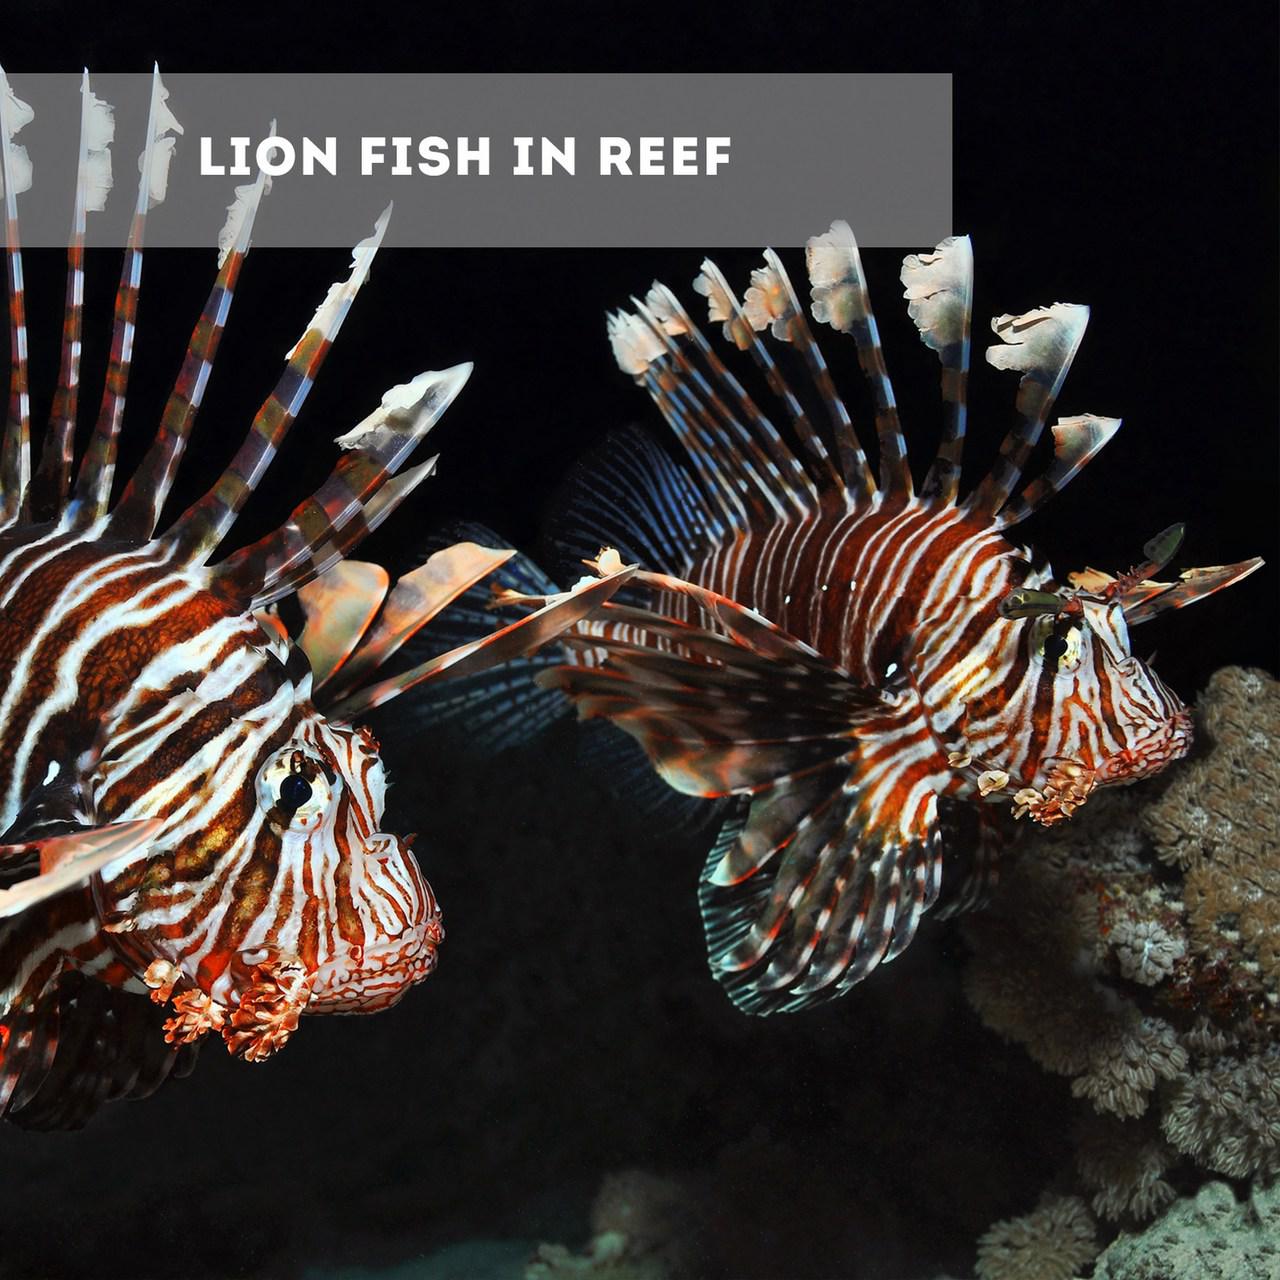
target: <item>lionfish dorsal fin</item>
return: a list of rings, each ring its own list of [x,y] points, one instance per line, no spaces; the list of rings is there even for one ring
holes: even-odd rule
[[[1054,442],[1054,456],[1046,471],[1026,486],[1016,498],[1008,502],[1000,513],[1001,527],[1009,527],[1022,521],[1064,488],[1113,437],[1123,423],[1121,419],[1086,414],[1059,420],[1051,429]]]
[[[256,414],[246,439],[217,482],[173,524],[163,537],[171,544],[176,560],[204,563],[229,532],[243,506],[269,466],[301,408],[355,298],[367,277],[390,220],[390,205],[378,219],[373,232],[353,248],[349,277],[332,285],[296,344],[288,353],[286,366],[277,384]],[[236,256],[231,253],[223,268]]]
[[[917,327],[925,345],[936,352],[942,366],[942,395],[948,411],[937,453],[923,484],[922,495],[953,504],[958,494],[967,416],[967,383],[970,361],[973,284],[973,251],[969,236],[953,237],[942,240],[931,253],[912,254],[905,257],[900,275],[910,316]]]
[[[875,483],[848,411],[836,388],[825,360],[804,315],[804,311],[778,255],[771,248],[764,252],[765,266],[752,270],[752,283],[746,294],[746,314],[754,330],[767,329],[775,338],[790,343],[801,353],[811,378],[818,390],[830,423],[839,462],[839,482],[856,500],[869,498],[875,491]],[[807,452],[821,460],[833,475],[834,470],[822,441],[810,429],[800,433]],[[809,426],[801,417],[796,423],[797,429]]]
[[[34,118],[33,110],[16,96],[0,68],[0,175],[5,203],[6,249],[11,349],[11,369],[8,413],[0,455],[0,528],[8,527],[18,518],[30,476],[30,416],[24,291],[16,196],[32,187],[32,166],[25,147],[15,141],[15,135]]]
[[[815,319],[855,338],[859,361],[872,390],[880,458],[880,489],[887,496],[911,496],[913,487],[905,441],[898,415],[893,389],[884,362],[876,321],[872,310],[857,244],[849,224],[836,220],[825,234],[809,238],[806,246],[807,264],[811,284],[812,308]]]
[[[755,269],[741,306],[714,263],[707,259],[693,288],[707,297],[712,320],[727,312],[723,336],[748,347],[774,393],[786,405],[792,429],[817,469],[819,484],[840,486],[852,483],[870,495],[871,475],[857,451],[848,453],[848,442],[854,439],[848,414],[834,387],[821,354],[806,323],[800,303],[776,253],[765,250],[765,267]],[[775,339],[796,345],[802,352],[819,388],[840,449],[841,472],[837,472],[827,449],[758,333],[766,329]]]
[[[704,484],[731,525],[750,513],[768,509],[778,520],[808,509],[812,486],[778,434],[776,428],[727,369],[672,293],[655,284],[644,301],[634,297],[635,317],[658,340],[650,353],[659,375],[651,391],[703,476]],[[694,353],[713,379],[710,384],[696,373]]]
[[[283,527],[228,557],[211,570],[212,581],[218,588],[248,601],[255,610],[296,590],[340,560],[387,517],[434,469],[434,457],[398,476],[397,472],[465,385],[473,365],[467,363],[439,372],[429,371],[386,392],[378,409],[336,442],[345,450],[330,476],[313,495],[299,504]]]
[[[696,324],[669,289],[655,282],[645,300],[632,299],[636,312],[619,311],[608,315],[607,327],[613,352],[620,366],[649,391],[688,458],[714,522],[722,527],[743,527],[753,511],[769,508],[778,515],[787,503],[795,510],[805,509],[804,475],[775,462],[780,441],[777,431],[724,366]]]
[[[178,377],[163,412],[157,434],[112,512],[109,523],[114,534],[146,541],[154,535],[165,503],[171,491],[208,382],[231,305],[241,266],[250,248],[252,228],[263,196],[270,190],[271,179],[260,171],[254,183],[237,187],[218,241],[220,250],[218,275],[194,329]],[[275,121],[271,123],[269,136],[275,134]]]
[[[67,523],[73,527],[85,527],[105,515],[109,505],[131,362],[137,304],[140,285],[146,215],[166,197],[169,167],[176,143],[175,135],[184,129],[167,105],[168,91],[162,83],[157,65],[153,73],[145,146],[139,160],[140,176],[137,200],[127,242],[115,305],[111,348],[99,415],[77,475],[73,496],[67,512]]]
[[[1007,433],[992,469],[967,501],[971,509],[994,518],[1007,502],[1038,439],[1085,333],[1089,316],[1088,306],[1057,303],[1016,316],[1004,314],[992,320],[992,328],[1001,341],[986,350],[986,359],[995,367],[1021,373],[1016,403],[1020,421]]]
[[[40,458],[26,502],[30,518],[37,521],[53,518],[64,509],[69,495],[78,404],[84,280],[84,250],[87,213],[103,211],[113,183],[110,148],[115,130],[113,107],[92,92],[87,69],[82,76],[79,152],[73,211],[68,247],[68,266],[59,375]]]

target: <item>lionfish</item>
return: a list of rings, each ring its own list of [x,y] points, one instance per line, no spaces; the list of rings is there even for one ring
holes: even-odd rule
[[[352,719],[419,682],[482,668],[531,649],[598,603],[592,589],[401,674],[375,679],[384,663],[433,616],[513,554],[465,543],[443,549],[393,587],[383,569],[346,558],[434,470],[435,458],[399,471],[469,377],[470,365],[422,374],[384,394],[380,407],[337,441],[343,453],[328,480],[273,533],[210,563],[295,419],[372,263],[388,219],[354,249],[350,276],[328,290],[227,469],[208,491],[159,533],[158,527],[205,390],[267,180],[239,187],[220,241],[219,269],[150,449],[113,502],[113,480],[133,343],[146,213],[163,198],[177,124],[155,75],[139,189],[115,305],[113,334],[102,404],[78,469],[74,470],[86,214],[104,207],[110,180],[111,108],[82,83],[81,135],[59,380],[38,466],[31,470],[26,325],[15,197],[31,185],[31,161],[12,137],[33,116],[0,76],[0,173],[5,201],[12,364],[8,417],[0,452],[0,832],[0,1100],[0,1112],[32,1126],[79,1124],[104,1099],[151,1092],[209,1031],[220,1033],[230,1051],[258,1061],[284,1045],[302,1014],[386,1009],[432,970],[443,934],[438,905],[406,841],[381,830],[387,777],[372,733]],[[172,1007],[162,1036],[144,996]],[[297,643],[285,621],[291,603]]]
[[[964,498],[959,483],[967,410],[973,264],[970,239],[955,236],[902,265],[909,316],[941,363],[946,419],[935,457],[917,491],[854,236],[842,221],[806,245],[814,320],[852,338],[872,396],[879,461],[877,478],[781,260],[770,250],[741,301],[709,260],[694,283],[730,345],[749,353],[783,412],[776,426],[669,289],[659,284],[607,326],[617,361],[656,401],[684,455],[680,462],[641,433],[623,434],[584,467],[562,521],[561,542],[603,572],[640,562],[629,588],[566,638],[575,660],[540,674],[539,684],[567,692],[583,718],[601,717],[631,734],[668,785],[690,796],[733,797],[701,876],[699,893],[712,968],[738,1006],[753,1013],[798,1010],[843,993],[909,945],[951,866],[945,911],[969,908],[987,895],[998,873],[997,801],[1045,825],[1065,819],[1097,788],[1152,775],[1188,751],[1193,731],[1189,711],[1130,647],[1129,629],[1244,578],[1262,561],[1188,571],[1175,583],[1153,580],[1180,544],[1180,525],[1152,539],[1140,565],[1116,576],[1088,569],[1061,582],[1041,558],[1008,540],[1008,532],[1064,487],[1114,435],[1120,421],[1084,413],[1052,426],[1053,456],[1043,474],[1015,492],[1085,331],[1088,308],[1064,303],[994,319],[990,364],[1019,374],[1017,414],[989,474]],[[783,358],[804,367],[805,382],[788,381]]]

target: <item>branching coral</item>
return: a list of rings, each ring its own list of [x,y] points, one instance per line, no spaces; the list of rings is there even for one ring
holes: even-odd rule
[[[992,910],[969,919],[964,930],[972,951],[965,979],[967,996],[989,1027],[1021,1045],[1046,1070],[1072,1078],[1071,1094],[1087,1103],[1077,1128],[1077,1170],[1099,1216],[1110,1220],[1148,1218],[1175,1198],[1167,1174],[1190,1177],[1194,1168],[1240,1178],[1280,1174],[1280,688],[1280,683],[1262,673],[1227,668],[1214,677],[1198,706],[1202,743],[1198,757],[1155,783],[1092,799],[1071,824],[1024,839]]]
[[[1084,1201],[1074,1196],[1046,1195],[1031,1214],[995,1223],[979,1241],[976,1274],[980,1280],[1072,1280],[1097,1254],[1094,1222]]]

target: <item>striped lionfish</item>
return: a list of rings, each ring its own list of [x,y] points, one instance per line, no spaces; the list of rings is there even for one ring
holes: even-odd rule
[[[1043,561],[1005,536],[1073,478],[1115,434],[1120,421],[1086,414],[1053,425],[1053,458],[1042,475],[1014,494],[1083,336],[1089,309],[1064,303],[994,320],[990,364],[1019,374],[1017,414],[991,471],[965,498],[958,492],[970,350],[972,252],[969,238],[947,238],[932,252],[906,257],[901,276],[911,318],[941,363],[946,422],[935,459],[916,491],[856,242],[842,221],[806,246],[814,320],[852,337],[872,395],[879,455],[878,483],[781,260],[770,250],[741,302],[715,265],[707,260],[694,284],[729,343],[750,354],[784,413],[781,429],[764,413],[671,291],[660,284],[608,322],[617,361],[654,398],[685,455],[680,464],[644,436],[626,435],[585,468],[564,520],[567,546],[603,572],[626,560],[644,563],[628,590],[567,639],[578,658],[538,677],[571,697],[583,717],[603,717],[635,737],[669,786],[689,795],[736,798],[701,875],[700,896],[712,967],[740,1008],[757,1013],[800,1009],[842,993],[906,947],[940,891],[944,856],[954,869],[961,842],[947,835],[956,801],[977,801],[978,853],[949,910],[975,904],[996,876],[995,801],[1046,825],[1067,818],[1096,788],[1149,776],[1188,751],[1193,727],[1186,707],[1130,649],[1129,629],[1242,579],[1262,561],[1187,571],[1175,584],[1153,580],[1180,544],[1180,525],[1151,540],[1142,564],[1116,576],[1089,570],[1061,582]],[[785,375],[782,358],[804,365],[809,396],[830,423],[822,432]]]
[[[0,76],[0,174],[5,202],[12,362],[8,418],[0,451],[0,832],[0,1112],[35,1126],[77,1124],[104,1099],[151,1092],[179,1062],[178,1049],[215,1030],[232,1052],[257,1061],[283,1046],[304,1012],[366,1012],[388,1007],[432,970],[443,935],[437,903],[405,840],[381,831],[386,779],[375,739],[352,719],[421,681],[483,667],[533,648],[593,606],[590,591],[396,676],[372,679],[408,637],[513,553],[464,543],[442,550],[391,589],[385,571],[345,557],[434,470],[434,458],[396,474],[468,379],[470,365],[423,374],[385,393],[378,409],[337,441],[343,454],[329,478],[276,532],[210,564],[297,415],[378,249],[388,214],[354,251],[350,277],[329,289],[226,471],[203,497],[157,533],[213,364],[266,180],[239,188],[221,237],[219,269],[153,442],[113,503],[113,478],[132,350],[146,212],[163,198],[177,124],[155,75],[137,200],[118,290],[106,387],[90,441],[73,475],[86,214],[104,207],[110,180],[111,108],[92,93],[86,72],[59,382],[38,466],[30,467],[27,338],[15,197],[31,185],[31,161],[12,137],[33,115]],[[171,1007],[163,1041],[144,996]],[[297,644],[277,607],[296,595]]]

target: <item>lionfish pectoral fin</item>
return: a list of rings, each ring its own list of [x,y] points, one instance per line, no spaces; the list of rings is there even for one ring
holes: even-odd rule
[[[478,534],[483,541],[459,540],[434,551],[419,567],[399,578],[339,677],[335,697],[343,690],[354,688],[387,663],[442,613],[479,584],[493,580],[493,576],[518,553],[504,546],[486,529]],[[493,630],[491,616],[482,632]],[[440,630],[432,625],[432,640],[437,638]]]
[[[1000,805],[945,802],[940,807],[942,838],[947,851],[947,867],[941,894],[934,910],[934,918],[942,920],[985,907],[998,883],[1005,854],[1012,840],[1011,815]]]
[[[553,596],[529,614],[478,639],[468,641],[403,673],[358,690],[331,708],[331,715],[349,720],[423,684],[445,678],[469,677],[535,652],[604,606],[629,580],[635,571],[632,565],[598,580],[590,580]]]
[[[346,559],[298,591],[298,599],[306,620],[297,641],[311,663],[314,691],[320,691],[349,659],[382,607],[390,584],[389,575],[380,565]]]
[[[906,946],[939,888],[940,859],[935,797],[911,750],[928,732],[915,705],[886,701],[761,616],[689,583],[682,585],[727,634],[632,609],[604,610],[626,620],[627,630],[569,637],[576,646],[603,649],[609,660],[601,667],[562,666],[542,679],[568,694],[583,717],[607,719],[636,739],[667,784],[688,795],[730,798],[734,807],[703,870],[700,894],[712,969],[739,1007],[756,1014],[799,1009],[841,993]],[[660,575],[637,574],[637,580],[672,591],[680,585]],[[915,797],[909,817],[902,810],[907,797]],[[895,773],[894,757],[900,753],[905,765]]]
[[[469,522],[450,524],[432,535],[428,545],[437,547],[422,566],[400,579],[373,627],[340,676],[333,695],[336,702],[369,682],[397,654],[415,669],[443,654],[482,642],[515,616],[506,609],[534,607],[507,601],[544,602],[560,594],[560,587],[529,557],[502,547],[503,539],[485,526]],[[398,704],[395,715],[377,725],[379,736],[388,741],[417,741],[421,732],[440,733],[465,740],[469,753],[489,755],[524,743],[564,714],[562,699],[535,686],[535,674],[560,660],[552,643],[501,663],[443,680],[426,680],[414,686],[412,695]]]
[[[164,825],[158,818],[99,826],[24,844],[0,847],[0,858],[27,858],[37,850],[41,869],[39,874],[0,892],[0,918],[14,916],[63,891],[82,883],[111,864],[140,853],[145,853]]]

